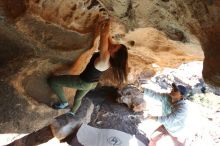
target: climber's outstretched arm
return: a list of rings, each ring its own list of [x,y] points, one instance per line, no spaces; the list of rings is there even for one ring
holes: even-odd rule
[[[106,20],[101,24],[100,37],[100,44],[99,48],[100,52],[100,60],[104,61],[106,61],[104,60],[109,61],[110,54],[108,50],[109,44],[108,40],[109,36],[110,22],[110,20]]]
[[[93,46],[85,52],[80,55],[74,63],[69,70],[69,73],[75,75],[77,75],[81,73],[85,68],[89,62],[91,58],[93,53],[97,50],[98,50],[100,38],[100,27],[97,23],[97,25],[95,29],[94,35]]]
[[[104,20],[101,25],[100,30],[100,43],[99,47],[100,55],[95,61],[95,65],[96,69],[101,70],[99,71],[104,71],[109,68],[110,64],[109,61],[110,57],[109,46],[108,38],[109,38],[110,20]]]

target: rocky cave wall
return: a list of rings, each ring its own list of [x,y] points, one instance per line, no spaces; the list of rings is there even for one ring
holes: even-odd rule
[[[220,26],[220,5],[217,0],[213,0],[213,3],[208,3],[208,0],[138,0],[134,1],[128,0],[49,0],[0,0],[0,28],[1,40],[0,59],[2,67],[1,74],[2,82],[13,87],[15,94],[28,103],[27,110],[39,113],[50,113],[52,117],[61,113],[48,110],[48,105],[55,100],[51,94],[46,82],[48,75],[55,70],[71,66],[76,58],[92,46],[94,25],[100,15],[106,16],[110,15],[113,19],[111,31],[112,36],[115,41],[126,44],[129,49],[129,77],[128,83],[134,83],[139,84],[139,81],[145,80],[153,75],[164,67],[176,67],[182,63],[194,60],[204,60],[204,64],[203,75],[206,82],[216,86],[220,86],[220,80],[219,76],[220,70],[219,58]],[[111,71],[107,71],[102,77],[101,84],[106,85],[118,85],[111,80]],[[22,126],[17,125],[18,129],[35,129],[46,123],[41,119],[45,119],[45,114],[38,119],[40,122],[33,127],[26,125]],[[81,66],[70,74],[79,74],[86,62],[86,60],[91,54],[82,57]],[[15,106],[4,114],[7,120],[7,115],[14,115]],[[11,124],[22,123],[23,114],[18,116],[17,120]],[[72,97],[72,90],[65,90],[68,96]],[[0,112],[3,113],[7,110],[7,106],[3,106]],[[31,113],[27,113],[26,116],[32,117]],[[156,64],[160,67],[153,67],[152,64]],[[6,93],[2,91],[1,96],[3,97]],[[10,129],[8,125],[5,129]],[[9,99],[4,102],[11,101]]]
[[[187,0],[183,1],[177,0],[152,0],[126,1],[127,3],[125,7],[125,1],[114,1],[100,0],[106,9],[107,7],[109,13],[115,16],[125,23],[124,24],[131,29],[147,27],[151,26],[159,30],[164,32],[170,39],[179,41],[184,42],[193,42],[191,35],[192,35],[199,39],[205,56],[204,63],[203,76],[206,82],[215,86],[219,86],[219,70],[218,72],[219,64],[219,57],[217,57],[219,53],[219,42],[220,38],[219,33],[220,13],[220,2],[217,0]]]
[[[219,2],[214,0],[211,3],[207,0],[188,0],[184,1],[174,0],[149,0],[127,1],[122,0],[118,1],[110,0],[87,0],[81,1],[59,0],[55,1],[51,0],[20,0],[18,1],[11,0],[1,2],[5,11],[1,11],[3,20],[9,18],[13,21],[11,25],[15,26],[17,31],[25,35],[29,41],[41,49],[42,54],[52,56],[53,53],[43,49],[44,48],[55,50],[60,50],[60,52],[75,50],[82,48],[89,48],[91,45],[91,34],[94,24],[98,18],[98,14],[105,15],[110,15],[115,18],[115,24],[121,24],[126,28],[119,28],[119,31],[113,27],[112,34],[121,41],[128,44],[131,40],[125,39],[124,34],[127,34],[140,28],[147,28],[152,27],[168,39],[185,43],[198,44],[195,38],[199,39],[205,54],[204,70],[203,72],[204,78],[208,83],[219,86],[218,63],[218,57],[215,55],[218,54],[218,45],[219,39],[218,35],[219,29]],[[160,51],[156,45],[157,48],[152,49],[155,53]],[[178,48],[175,46],[171,43],[171,47]],[[164,63],[163,67],[170,63]],[[66,57],[64,54],[62,58]],[[198,55],[200,58],[201,54]]]

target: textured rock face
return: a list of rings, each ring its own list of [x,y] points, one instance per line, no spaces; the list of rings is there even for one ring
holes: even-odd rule
[[[211,4],[208,0],[193,0],[179,1],[175,0],[163,1],[162,0],[154,1],[147,0],[129,1],[119,0],[121,1],[93,0],[75,1],[65,0],[63,1],[59,0],[55,1],[51,0],[20,0],[19,3],[10,0],[8,1],[1,2],[4,7],[4,15],[5,15],[11,18],[16,18],[16,25],[18,30],[26,34],[28,39],[35,42],[35,45],[41,48],[43,47],[65,51],[83,48],[90,48],[92,35],[87,34],[92,31],[94,22],[96,22],[99,14],[106,15],[106,9],[108,14],[115,18],[116,22],[124,24],[125,28],[120,33],[114,27],[112,31],[113,34],[127,33],[130,29],[136,31],[136,28],[142,28],[153,27],[160,31],[164,32],[169,39],[173,40],[193,44],[197,43],[195,37],[199,39],[202,45],[205,55],[204,71],[203,72],[205,80],[211,84],[218,85],[218,57],[214,57],[218,52],[218,34],[219,30],[218,26],[219,22],[219,2],[214,0]],[[84,34],[76,33],[80,32]]]
[[[219,60],[217,56],[219,52],[219,45],[220,37],[219,33],[220,29],[220,12],[219,1],[215,0],[210,1],[206,0],[187,0],[183,1],[173,0],[164,1],[160,0],[154,1],[147,1],[143,0],[124,2],[124,0],[114,1],[100,0],[105,6],[111,14],[117,17],[122,21],[131,29],[139,27],[145,27],[152,26],[156,28],[165,32],[170,39],[185,42],[193,42],[191,35],[196,36],[200,40],[204,53],[205,57],[204,64],[203,76],[206,82],[214,85],[219,86]]]
[[[6,18],[12,18],[17,31],[22,33],[27,40],[34,44],[35,50],[39,56],[43,56],[65,60],[71,60],[72,55],[78,56],[74,50],[87,49],[91,46],[93,25],[97,20],[99,15],[106,15],[108,14],[115,18],[112,27],[112,35],[118,42],[125,43],[130,49],[130,73],[129,82],[133,82],[138,78],[131,78],[135,76],[139,77],[142,74],[143,70],[150,70],[151,74],[156,71],[148,65],[154,63],[158,64],[162,67],[167,66],[174,67],[186,61],[202,59],[203,56],[200,50],[199,44],[195,37],[191,34],[188,25],[189,21],[193,20],[190,7],[189,6],[197,2],[162,1],[145,1],[141,0],[137,1],[108,1],[102,0],[98,1],[94,0],[75,1],[65,0],[59,0],[55,1],[51,0],[20,0],[20,4],[16,4],[13,0],[10,0],[3,2],[4,10],[2,16],[6,15]],[[142,70],[136,71],[138,70],[134,67],[137,62],[143,62],[141,66]],[[103,82],[103,84],[109,84],[109,80]],[[139,60],[138,56],[143,56],[140,58],[146,58]],[[174,59],[176,55],[180,57],[178,59]],[[201,1],[198,5],[202,5],[205,6]],[[102,77],[104,78],[109,75],[108,73]],[[192,54],[192,49],[196,53]],[[155,30],[149,27],[157,28]],[[114,84],[110,80],[110,84]],[[192,47],[188,45],[195,45]],[[169,60],[167,56],[169,53]],[[179,43],[174,41],[180,41]]]
[[[121,95],[119,96],[121,97],[117,98],[117,100],[118,103],[122,103],[126,104],[129,108],[136,112],[140,112],[146,110],[147,106],[147,104],[143,98],[144,96],[142,91],[135,87],[131,86],[127,85],[129,86],[126,86],[122,89],[117,92]]]
[[[111,15],[113,18],[111,33],[116,42],[123,43],[129,47],[129,72],[128,83],[137,84],[145,80],[153,75],[163,67],[175,67],[184,62],[188,62],[194,60],[202,60],[204,57],[204,65],[203,76],[206,82],[216,86],[220,86],[220,80],[219,76],[220,70],[219,58],[220,26],[220,5],[217,0],[213,0],[213,3],[208,3],[208,0],[139,0],[132,1],[120,0],[43,0],[4,0],[0,2],[0,43],[2,47],[0,48],[1,74],[1,81],[5,88],[8,86],[14,88],[0,91],[2,98],[8,93],[16,93],[12,97],[19,96],[20,101],[27,100],[29,103],[22,104],[30,111],[34,111],[40,113],[46,109],[45,105],[39,105],[39,103],[44,103],[49,106],[56,98],[51,97],[51,92],[48,87],[46,81],[48,75],[58,68],[63,68],[64,64],[71,65],[77,57],[91,47],[93,38],[94,23],[97,21],[98,15]],[[112,80],[110,70],[102,76],[100,83],[104,85],[117,85]],[[83,58],[80,66],[71,74],[79,74],[86,63],[86,60],[92,53]],[[1,113],[8,111],[4,115],[15,115],[14,110],[7,110],[7,104],[3,104]],[[13,123],[18,128],[26,129],[18,125],[23,121],[18,119],[24,115],[20,110],[21,115],[16,115],[18,120]],[[40,123],[34,127],[26,127],[27,131],[39,127]],[[52,110],[48,112],[53,116],[59,113]],[[72,97],[73,91],[66,92],[67,96]],[[9,102],[13,99],[7,97],[4,102]],[[17,104],[11,108],[16,110]],[[33,117],[30,113],[29,118]],[[42,119],[46,118],[42,115]],[[204,52],[203,56],[202,48]],[[10,118],[6,120],[10,121]]]
[[[98,2],[89,0],[55,0],[57,1],[49,0],[30,0],[29,3],[29,8],[32,13],[39,16],[45,20],[58,24],[65,28],[72,30],[75,30],[79,32],[90,32],[93,25],[96,21],[97,21],[100,8],[100,5],[98,5]]]

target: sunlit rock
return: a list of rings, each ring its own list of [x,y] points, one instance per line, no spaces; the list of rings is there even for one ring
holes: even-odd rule
[[[205,83],[212,84],[216,88],[220,86],[220,79],[219,75],[220,71],[219,45],[220,39],[220,7],[219,2],[215,0],[211,3],[207,0],[161,0],[156,1],[148,0],[137,0],[133,1],[119,0],[22,0],[6,0],[0,2],[0,66],[0,81],[1,85],[0,92],[2,104],[0,110],[1,116],[1,130],[5,132],[16,132],[22,130],[23,134],[38,129],[42,125],[46,125],[54,117],[67,111],[54,111],[50,106],[57,99],[46,84],[47,77],[53,73],[68,74],[79,74],[87,63],[84,59],[92,55],[85,56],[75,72],[68,71],[78,56],[82,54],[92,46],[94,31],[94,27],[99,15],[106,17],[111,16],[113,21],[111,29],[111,34],[114,41],[125,44],[129,49],[129,67],[128,82],[123,85],[124,87],[127,83],[139,86],[158,72],[167,67],[176,68],[181,64],[193,61],[201,61],[204,59],[202,72]],[[111,69],[101,76],[100,85],[112,85],[117,87],[119,85],[112,80]],[[74,95],[74,91],[69,91],[65,89],[65,93],[70,101]],[[31,121],[37,123],[31,125],[25,121]],[[187,84],[193,80],[186,80]]]

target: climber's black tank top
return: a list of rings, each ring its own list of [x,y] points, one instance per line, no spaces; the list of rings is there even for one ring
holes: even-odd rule
[[[95,53],[90,60],[90,61],[86,67],[86,68],[80,75],[80,77],[83,81],[88,82],[98,82],[99,79],[102,73],[102,71],[97,70],[94,65],[94,63],[96,59],[99,55],[99,53]]]

